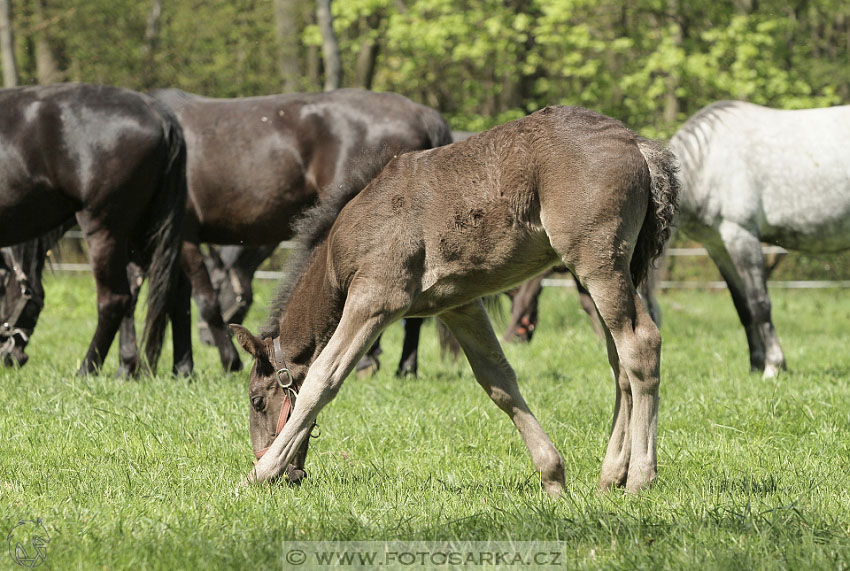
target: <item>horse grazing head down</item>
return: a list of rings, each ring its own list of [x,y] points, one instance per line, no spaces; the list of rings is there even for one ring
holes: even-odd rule
[[[0,359],[5,367],[21,367],[30,359],[25,352],[25,348],[34,329],[43,305],[43,292],[32,287],[27,276],[16,262],[10,248],[3,248],[0,252]]]
[[[231,328],[235,334],[240,345],[248,353],[254,357],[254,363],[250,373],[249,394],[250,405],[249,414],[249,432],[255,456],[259,460],[270,448],[292,413],[298,395],[298,391],[307,373],[308,368],[285,362],[278,338],[263,338],[254,336],[249,330],[240,325],[232,324]],[[292,464],[287,465],[286,472],[288,480],[292,483],[299,483],[306,475],[304,468],[309,442],[308,437],[300,447]]]

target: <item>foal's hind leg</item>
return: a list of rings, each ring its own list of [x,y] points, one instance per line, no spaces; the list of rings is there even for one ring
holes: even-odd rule
[[[595,302],[607,333],[610,363],[616,380],[617,389],[612,430],[600,480],[600,488],[604,489],[622,483],[627,458],[628,470],[626,490],[636,492],[650,484],[657,476],[656,442],[661,338],[657,328],[641,301],[626,268],[617,268],[615,263],[609,271],[597,269],[590,275],[576,274],[582,279]]]
[[[600,323],[600,327],[606,340],[609,363],[613,371],[615,386],[615,401],[613,417],[609,439],[605,457],[602,464],[599,488],[604,491],[616,486],[623,486],[627,483],[628,470],[631,454],[631,432],[630,428],[633,403],[631,389],[631,385],[627,371],[621,367],[615,342],[609,330],[605,325]]]
[[[545,489],[550,495],[558,496],[563,492],[565,481],[563,462],[558,452],[530,410],[519,391],[515,374],[502,351],[481,300],[477,300],[467,305],[445,312],[439,316],[456,337],[469,361],[477,380],[491,398],[513,421],[530,452],[535,469],[539,472]]]

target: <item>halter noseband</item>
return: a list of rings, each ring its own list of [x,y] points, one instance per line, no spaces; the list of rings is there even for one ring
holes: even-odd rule
[[[298,389],[295,385],[291,374],[283,358],[279,337],[275,337],[273,341],[273,364],[276,371],[277,381],[279,387],[284,390],[284,400],[282,404],[276,429],[272,437],[272,442],[281,433],[285,424],[291,415],[294,402],[298,395]],[[258,451],[255,451],[255,455],[258,460],[268,451],[271,445]],[[312,430],[317,426],[315,422],[311,428],[311,437],[312,435]]]

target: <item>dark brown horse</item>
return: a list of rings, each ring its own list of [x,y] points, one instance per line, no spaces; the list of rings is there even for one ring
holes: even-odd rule
[[[151,281],[144,340],[147,361],[156,363],[162,343],[168,306],[179,273],[180,229],[186,201],[185,145],[179,124],[170,109],[148,96],[117,88],[80,84],[0,89],[0,247],[35,240],[28,250],[19,250],[18,271],[39,267],[29,256],[43,256],[55,235],[42,236],[54,229],[70,226],[75,215],[87,242],[97,289],[98,320],[94,336],[80,368],[81,374],[96,371],[102,363],[122,320],[132,316],[133,305],[126,268],[131,261],[146,269]],[[24,328],[16,327],[20,331],[8,336],[22,352]],[[30,286],[38,279],[29,274]],[[23,363],[20,354],[12,360]]]
[[[209,253],[205,255],[205,262],[225,323],[242,324],[253,302],[253,293],[252,280],[259,267],[276,249],[277,245],[261,247],[231,246],[217,249],[210,247]],[[397,377],[416,376],[418,371],[418,345],[423,320],[419,318],[404,319],[404,334],[402,350],[396,371]],[[382,352],[379,338],[357,365],[357,371],[359,375],[374,373],[381,367],[379,357]],[[209,344],[213,344],[213,340],[205,323],[201,320],[199,326],[201,340]],[[449,341],[441,338],[441,347]]]
[[[438,112],[395,94],[346,89],[325,93],[289,94],[226,100],[207,98],[171,89],[152,91],[152,95],[173,108],[187,134],[189,195],[182,255],[182,266],[190,278],[193,297],[220,353],[225,370],[241,369],[241,362],[223,322],[221,311],[199,248],[200,242],[254,246],[273,245],[292,236],[292,223],[300,213],[348,181],[356,180],[346,201],[376,175],[390,159],[405,152],[442,145],[451,141],[450,131]],[[174,326],[177,371],[187,372],[193,369],[188,329]],[[121,330],[128,349],[134,348],[132,322],[127,320]],[[174,317],[185,325],[187,306]],[[134,360],[128,350],[130,367]]]
[[[480,299],[482,295],[502,291],[561,262],[586,286],[602,316],[616,389],[613,425],[600,479],[601,489],[623,484],[630,492],[646,487],[656,476],[656,438],[661,338],[636,290],[669,234],[678,192],[673,155],[661,146],[640,137],[615,120],[581,108],[553,106],[450,146],[399,156],[340,212],[311,218],[312,233],[303,238],[304,254],[284,285],[266,331],[258,338],[241,326],[234,327],[241,345],[255,358],[249,386],[251,440],[259,460],[247,478],[249,482],[269,480],[288,472],[293,479],[303,476],[304,447],[320,410],[333,398],[361,355],[388,324],[405,316],[438,315],[458,339],[480,384],[495,403],[511,417],[527,446],[546,491],[557,496],[564,488],[564,466],[559,454],[521,396],[514,373],[503,354]]]
[[[516,341],[523,342],[530,342],[538,325],[538,316],[539,298],[542,293],[544,280],[556,271],[566,271],[566,268],[555,268],[547,272],[543,273],[525,282],[517,288],[507,293],[511,300],[511,316],[510,321],[502,338],[506,342]],[[593,302],[588,293],[577,278],[575,282],[578,292],[580,304],[590,318],[592,327],[597,336],[604,340],[604,332]]]
[[[5,366],[23,366],[29,358],[24,349],[32,334],[37,317],[43,305],[44,297],[40,277],[45,257],[35,256],[26,259],[37,266],[31,272],[38,275],[39,279],[30,280],[21,257],[11,248],[1,248],[0,253],[0,359]]]

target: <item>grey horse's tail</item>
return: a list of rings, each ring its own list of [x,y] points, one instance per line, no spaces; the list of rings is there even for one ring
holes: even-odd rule
[[[645,219],[639,234],[630,266],[634,286],[640,286],[646,278],[652,263],[661,255],[672,230],[674,218],[678,210],[679,182],[676,175],[678,168],[676,157],[671,150],[660,142],[641,138],[637,143],[650,172],[650,199]]]
[[[154,371],[162,348],[167,321],[167,311],[175,295],[177,283],[181,270],[179,265],[182,242],[182,224],[187,201],[186,146],[182,129],[175,115],[166,106],[154,102],[153,107],[159,111],[163,119],[163,130],[167,152],[167,161],[151,206],[148,232],[145,238],[145,256],[149,262],[148,272],[149,285],[146,320],[141,344],[149,367]]]

